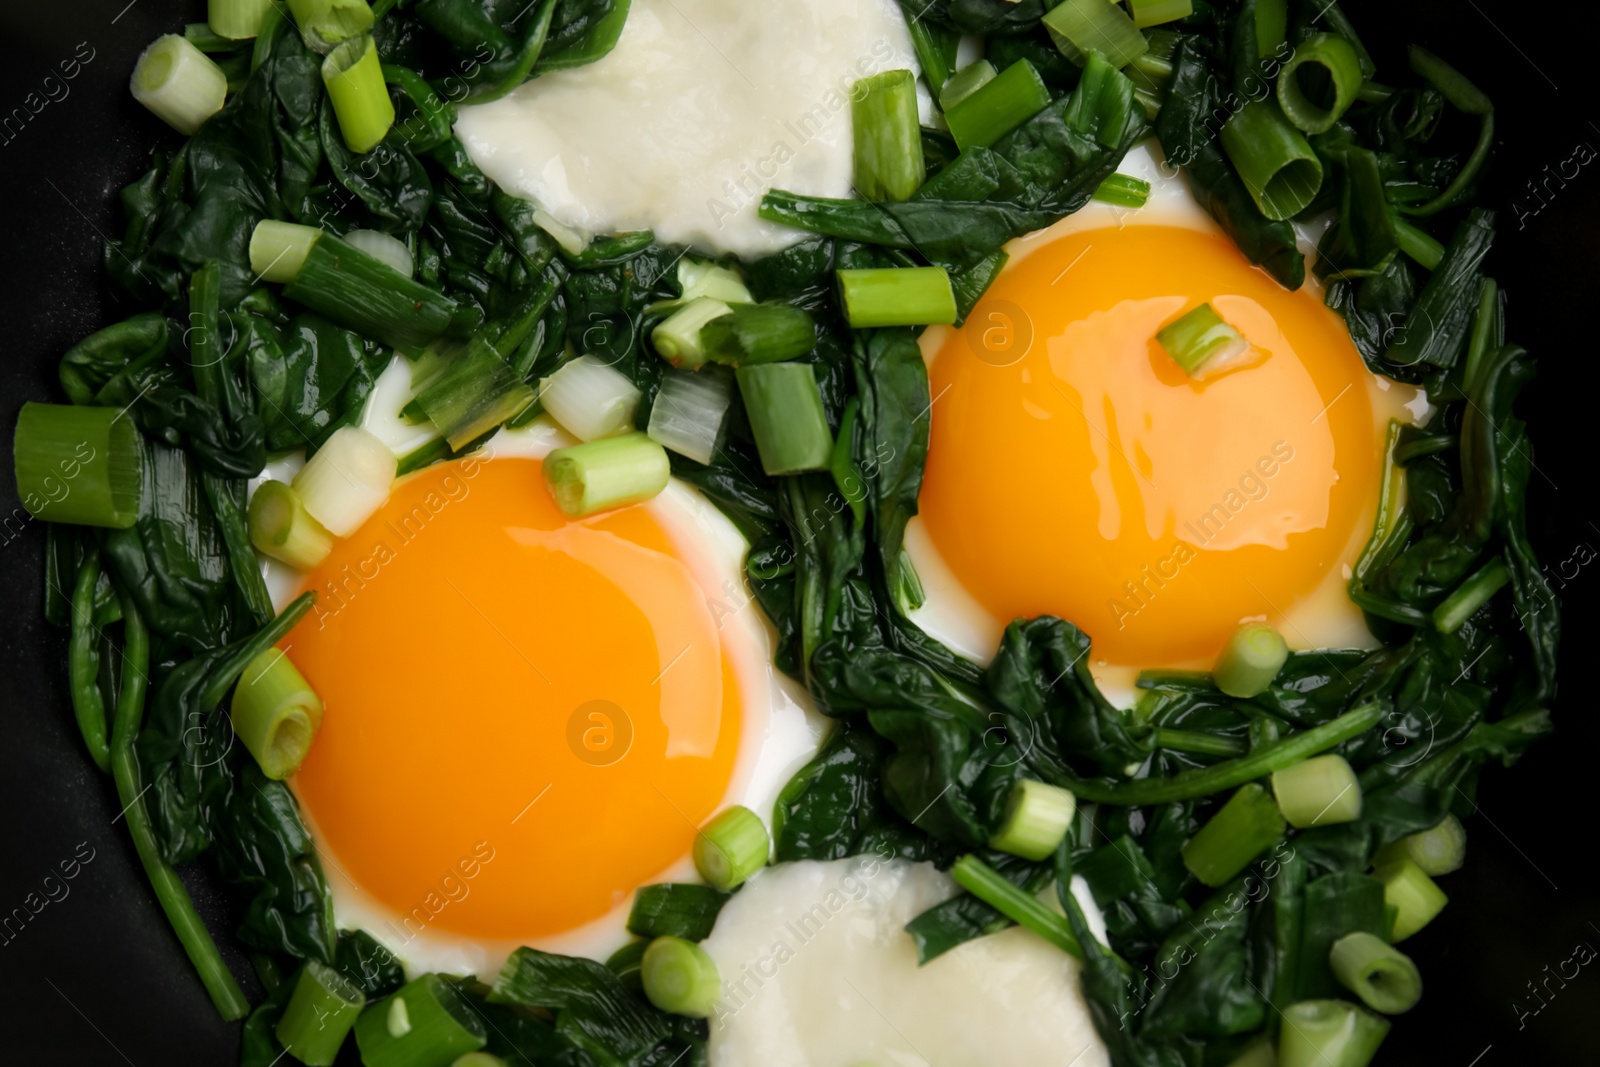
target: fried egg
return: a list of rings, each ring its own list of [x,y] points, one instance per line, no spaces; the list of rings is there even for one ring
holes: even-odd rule
[[[729,803],[770,813],[779,788],[814,754],[826,727],[797,688],[772,668],[772,633],[744,588],[742,537],[697,491],[676,481],[650,503],[572,521],[558,510],[542,481],[538,458],[572,439],[544,418],[523,430],[502,432],[478,455],[424,469],[397,482],[386,505],[299,583],[278,582],[281,594],[315,589],[318,604],[283,645],[325,704],[324,728],[291,783],[325,868],[340,928],[367,930],[410,970],[491,975],[518,944],[602,959],[629,939],[624,926],[632,892],[642,884],[696,879],[690,851],[697,827]],[[407,393],[405,363],[396,361],[367,411],[368,428],[393,441],[412,432],[394,416]]]
[[[914,617],[929,632],[974,659],[988,661],[1010,619],[1051,613],[1070,620],[1091,636],[1096,673],[1110,688],[1125,691],[1139,668],[1208,666],[1240,622],[1267,619],[1297,648],[1370,647],[1375,643],[1344,591],[1350,568],[1372,531],[1388,421],[1425,414],[1425,396],[1370,373],[1313,279],[1293,293],[1250,264],[1193,200],[1150,144],[1130,152],[1120,170],[1152,182],[1150,202],[1135,210],[1094,203],[1050,228],[1009,244],[1012,259],[961,329],[931,328],[922,337],[933,399],[927,473],[906,544],[928,595]],[[1207,380],[1190,380],[1154,339],[1159,328],[1205,301],[1241,332],[1258,353],[1252,364]]]

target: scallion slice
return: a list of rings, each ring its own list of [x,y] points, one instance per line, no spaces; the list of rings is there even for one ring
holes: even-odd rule
[[[345,144],[354,153],[365,153],[377,146],[385,137],[395,121],[395,111],[383,74],[375,42],[370,36],[365,35],[344,41],[327,54],[321,67],[322,78]]]
[[[732,309],[724,300],[711,296],[697,296],[652,329],[651,339],[657,353],[675,367],[690,370],[698,369],[707,359],[702,340],[702,330],[708,323],[731,313]]]
[[[1082,948],[1073,933],[1067,919],[1050,908],[1035,896],[1010,881],[975,855],[967,854],[958,859],[949,871],[955,881],[970,893],[1021,926],[1031,931],[1075,958],[1082,959]]]
[[[289,10],[307,48],[319,54],[326,54],[343,41],[368,33],[374,25],[374,13],[366,0],[288,0]]]
[[[730,303],[753,303],[754,299],[740,275],[735,270],[707,261],[703,261],[686,256],[678,261],[677,274],[682,293],[681,300],[689,301],[703,296]]]
[[[1262,786],[1252,782],[1244,785],[1183,845],[1181,851],[1184,864],[1202,883],[1213,887],[1223,885],[1241,871],[1261,853],[1284,836],[1285,823],[1276,803]]]
[[[664,374],[650,414],[647,434],[662,446],[703,464],[709,464],[722,443],[733,392],[733,374],[723,367],[707,367],[698,372],[668,371]]]
[[[281,780],[294,773],[310,749],[322,722],[323,704],[282,649],[269,648],[247,665],[236,686],[230,708],[230,718],[235,732],[269,779]]]
[[[298,275],[312,247],[323,235],[323,231],[316,227],[267,219],[258,223],[252,232],[249,247],[250,267],[259,280],[282,284],[292,282]]]
[[[484,1047],[487,1034],[482,1022],[464,1002],[456,990],[436,974],[426,974],[409,982],[390,997],[370,1005],[362,1012],[354,1027],[363,1067],[424,1067],[451,1063],[457,1057]]]
[[[1385,904],[1394,910],[1394,916],[1391,941],[1397,943],[1415,934],[1435,918],[1448,902],[1448,897],[1416,863],[1409,859],[1403,859],[1375,868],[1373,873],[1384,885]]]
[[[728,891],[740,885],[767,863],[771,846],[768,833],[759,816],[749,808],[736,805],[724,810],[699,831],[694,841],[693,854],[696,869],[707,883],[721,891]]]
[[[1273,221],[1287,220],[1300,213],[1313,201],[1321,187],[1323,178],[1322,164],[1300,130],[1291,124],[1275,101],[1267,99],[1247,104],[1223,126],[1221,134],[1222,147],[1263,214]]]
[[[1362,1000],[1368,1007],[1385,1014],[1398,1014],[1409,1010],[1421,999],[1422,987],[1419,971],[1411,959],[1371,933],[1359,931],[1335,940],[1330,951],[1329,965],[1338,981]]]
[[[732,366],[785,361],[807,355],[816,344],[815,329],[810,314],[801,309],[781,304],[758,304],[733,308],[729,314],[713,319],[701,328],[700,337],[701,347],[707,359]]]
[[[1038,113],[1051,102],[1049,92],[1037,70],[1026,59],[1019,59],[945,112],[946,123],[959,148],[964,151],[975,146],[988,147]]]
[[[1148,44],[1131,18],[1112,0],[1067,0],[1045,13],[1043,22],[1057,46],[1073,62],[1082,65],[1089,53],[1099,53],[1118,69],[1127,66],[1147,50]]]
[[[947,111],[955,107],[997,76],[996,68],[986,60],[979,60],[955,72],[949,80],[939,91],[939,101],[941,109]]]
[[[440,432],[452,450],[459,450],[526,410],[536,399],[534,391],[513,368],[502,359],[492,345],[476,339],[469,353],[457,359],[415,396],[414,402]]]
[[[1219,656],[1213,669],[1213,678],[1218,688],[1228,695],[1240,698],[1250,698],[1267,690],[1287,659],[1288,651],[1283,638],[1275,628],[1262,622],[1240,627]]]
[[[1173,360],[1192,378],[1199,380],[1217,375],[1249,358],[1251,345],[1238,331],[1219,316],[1209,303],[1203,303],[1162,328],[1156,335],[1156,340]]]
[[[1160,25],[1188,17],[1193,13],[1193,0],[1127,0],[1133,23],[1139,29]]]
[[[854,151],[854,183],[858,196],[876,202],[894,202],[907,200],[924,181],[925,171],[914,73],[906,69],[894,69],[871,75],[855,82],[850,95]]]
[[[387,264],[327,233],[311,243],[299,268],[284,287],[283,295],[361,334],[375,338],[410,355],[420,355],[427,345],[442,336],[467,337],[481,320],[481,314],[400,273]]]
[[[1460,586],[1435,608],[1432,616],[1435,627],[1440,633],[1454,633],[1496,593],[1510,582],[1510,573],[1503,559],[1496,558],[1462,582]]]
[[[772,476],[828,469],[833,441],[812,367],[804,363],[771,363],[741,367],[736,371],[738,384],[765,473]]]
[[[1295,1003],[1283,1009],[1283,1023],[1279,1035],[1277,1067],[1367,1067],[1388,1032],[1391,1024],[1387,1020],[1340,1000],[1308,1000]]]
[[[635,432],[596,440],[551,451],[543,462],[543,474],[552,496],[565,514],[572,517],[581,517],[600,511],[640,502],[654,497],[666,487],[670,477],[670,461],[664,449],[644,433]]]
[[[1277,99],[1285,117],[1298,128],[1309,134],[1323,133],[1332,128],[1355,101],[1364,80],[1359,56],[1350,41],[1334,33],[1324,33],[1300,42],[1278,76]],[[1326,102],[1314,101],[1308,94],[1307,78],[1314,78],[1325,83]]]
[[[365,992],[337,970],[311,959],[302,969],[275,1031],[278,1041],[290,1055],[308,1067],[331,1067],[346,1037],[355,1024],[366,1002]]]
[[[260,484],[251,497],[247,513],[247,526],[252,545],[263,554],[301,571],[310,570],[326,558],[333,546],[333,537],[305,508],[297,492],[287,482],[267,481]]]
[[[391,450],[375,435],[359,427],[345,426],[335,431],[293,478],[291,486],[298,494],[306,511],[330,533],[339,537],[350,537],[387,499],[397,470],[397,460]]]
[[[414,277],[414,262],[412,254],[404,242],[389,234],[374,230],[358,230],[347,231],[343,239],[347,244],[386,264],[407,278]]]
[[[1117,206],[1132,208],[1142,208],[1148,200],[1151,192],[1151,182],[1128,175],[1114,173],[1106,177],[1096,189],[1092,199]]]
[[[958,314],[954,293],[948,273],[943,267],[926,267],[839,269],[837,273],[841,300],[852,328],[910,325],[951,324],[957,320]]]
[[[1447,815],[1440,823],[1429,829],[1392,842],[1379,852],[1374,862],[1380,867],[1405,859],[1411,860],[1427,875],[1434,877],[1450,873],[1460,868],[1464,862],[1466,842],[1466,832],[1460,821],[1453,815]]]
[[[143,445],[130,413],[115,408],[49,404],[27,401],[20,409],[14,435],[14,472],[18,495],[24,508],[35,517],[46,521],[114,528],[129,528],[138,518],[142,495]]]
[[[273,0],[209,0],[207,7],[207,23],[211,30],[219,36],[233,40],[242,40],[256,37],[260,30],[263,19]]]
[[[131,77],[130,90],[137,101],[177,131],[187,136],[197,131],[204,122],[223,107],[227,92],[227,77],[220,67],[191,42],[179,35],[169,34],[156,39],[139,57]]]
[[[1302,829],[1353,821],[1360,816],[1362,808],[1362,791],[1354,772],[1345,759],[1337,754],[1325,754],[1274,772],[1271,778],[1272,790],[1280,810],[1290,825]]]
[[[633,428],[633,418],[641,397],[639,389],[620,371],[592,356],[581,356],[566,363],[540,382],[538,395],[542,406],[563,428],[582,441],[591,441],[625,432]]]
[[[644,991],[650,1002],[663,1011],[693,1018],[707,1018],[714,1012],[721,996],[721,979],[715,964],[700,945],[680,938],[667,936],[654,939],[645,951],[641,963],[641,978]]]
[[[1020,779],[1013,784],[1001,826],[989,842],[989,847],[1033,861],[1042,861],[1054,853],[1070,827],[1076,811],[1075,799],[1070,791],[1030,779]]]

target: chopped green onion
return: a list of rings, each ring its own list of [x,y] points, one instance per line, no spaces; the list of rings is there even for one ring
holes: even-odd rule
[[[626,924],[629,932],[643,938],[673,936],[696,942],[703,940],[711,933],[718,913],[729,898],[727,893],[711,886],[688,883],[664,883],[639,887]]]
[[[1183,845],[1181,851],[1184,864],[1202,883],[1213,887],[1223,885],[1247,866],[1263,851],[1282,838],[1285,832],[1284,819],[1276,803],[1262,786],[1253,782],[1244,785]]]
[[[393,995],[366,1007],[355,1024],[356,1041],[364,1067],[435,1067],[453,1062],[460,1055],[480,1049],[487,1042],[484,1026],[456,990],[436,974],[425,974],[406,984]]]
[[[315,227],[266,219],[258,223],[252,233],[249,245],[250,266],[258,279],[281,284],[293,281],[298,275],[312,247],[323,235],[323,231]]]
[[[996,77],[996,68],[986,60],[979,60],[957,71],[939,91],[938,96],[941,109],[948,112]]]
[[[297,492],[287,482],[267,481],[259,485],[250,499],[247,515],[247,526],[252,545],[263,554],[302,571],[310,570],[327,557],[333,546],[333,537],[305,508]]]
[[[858,196],[876,202],[906,201],[922,184],[926,174],[919,121],[915,73],[904,68],[879,72],[856,81],[850,92],[854,149],[853,160],[854,185]]]
[[[322,64],[322,78],[345,144],[354,153],[365,153],[378,146],[395,122],[395,111],[383,74],[375,42],[369,35],[346,40],[329,53]]]
[[[1385,904],[1394,910],[1391,941],[1397,943],[1415,934],[1435,918],[1448,902],[1448,897],[1412,859],[1402,859],[1376,868],[1373,873],[1384,885]]]
[[[737,368],[737,381],[765,473],[771,476],[826,469],[830,462],[833,441],[812,366],[804,363],[769,363]]]
[[[543,461],[543,474],[552,496],[565,514],[574,518],[652,499],[665,488],[670,478],[670,461],[664,449],[645,434],[636,432],[596,440],[551,451]]]
[[[698,369],[707,359],[702,340],[702,329],[713,320],[731,314],[732,308],[721,299],[710,296],[699,296],[690,300],[652,330],[651,339],[657,353],[675,367],[690,370]]]
[[[1272,789],[1280,810],[1290,825],[1302,829],[1353,821],[1361,815],[1363,794],[1354,772],[1344,758],[1336,754],[1326,754],[1274,772],[1271,778]]]
[[[1127,0],[1134,26],[1141,29],[1180,20],[1193,14],[1193,0]]]
[[[678,261],[677,274],[682,292],[681,299],[687,302],[703,296],[730,303],[753,303],[754,299],[737,271],[711,262],[685,257]]]
[[[1209,303],[1203,303],[1157,331],[1156,339],[1169,356],[1192,378],[1201,379],[1218,374],[1238,364],[1250,355],[1251,345],[1236,329],[1221,319]]]
[[[693,858],[697,870],[706,882],[717,889],[727,891],[740,885],[767,864],[771,845],[768,833],[759,816],[749,808],[735,805],[726,809],[700,830],[694,841]]]
[[[641,978],[644,991],[650,1002],[663,1011],[693,1018],[707,1018],[714,1012],[721,996],[721,980],[715,964],[701,946],[683,939],[669,936],[656,938],[646,950],[641,962]]]
[[[945,112],[946,123],[959,148],[964,151],[975,146],[988,147],[1041,111],[1050,103],[1050,94],[1037,70],[1026,59],[1019,59]]]
[[[1288,24],[1288,0],[1257,0],[1254,4],[1254,25],[1257,59],[1265,59],[1275,54],[1287,40]]]
[[[243,40],[257,37],[267,9],[272,6],[273,0],[208,0],[207,11],[207,23],[212,31],[224,38],[235,40]]]
[[[1214,684],[1226,694],[1239,698],[1250,698],[1266,691],[1286,661],[1288,653],[1286,643],[1276,629],[1263,622],[1239,627],[1219,657],[1213,669]]]
[[[348,1033],[354,1026],[366,1003],[365,993],[340,972],[312,959],[302,969],[274,1034],[290,1055],[308,1067],[331,1067]]]
[[[322,722],[323,704],[282,649],[268,648],[249,663],[237,683],[230,709],[230,718],[235,732],[269,779],[281,780],[294,773],[310,749]]]
[[[29,514],[46,521],[124,529],[134,525],[140,510],[143,487],[143,444],[130,414],[114,408],[48,404],[30,401],[21,405],[13,440],[15,482],[19,499]]]
[[[1090,53],[1098,53],[1119,69],[1131,63],[1148,49],[1148,44],[1131,18],[1111,0],[1067,0],[1043,15],[1043,22],[1059,50],[1075,63],[1082,65]]]
[[[1050,908],[1036,896],[1013,883],[976,856],[969,854],[958,859],[949,871],[955,881],[970,893],[1021,926],[1031,931],[1075,958],[1082,959],[1082,949],[1065,917]]]
[[[1464,864],[1466,841],[1465,829],[1455,815],[1447,815],[1440,823],[1429,829],[1392,842],[1377,854],[1374,861],[1377,866],[1384,866],[1405,859],[1411,860],[1427,875],[1435,877],[1453,872]]]
[[[386,264],[407,278],[414,277],[414,264],[412,254],[404,242],[389,234],[380,231],[359,229],[347,232],[343,239],[347,244]]]
[[[1440,242],[1404,218],[1397,217],[1393,220],[1400,249],[1421,266],[1430,271],[1436,269],[1445,255],[1445,246]]]
[[[1041,861],[1054,854],[1070,827],[1076,811],[1075,799],[1070,791],[1035,780],[1020,779],[1013,784],[1001,826],[989,842],[989,847],[1033,861]]]
[[[950,324],[957,320],[957,307],[949,276],[944,267],[924,267],[848,269],[837,270],[840,294],[850,326],[856,328],[909,325]]]
[[[1106,177],[1094,192],[1093,199],[1117,206],[1132,208],[1139,208],[1145,205],[1149,198],[1152,186],[1148,181],[1129,175],[1114,173]]]
[[[1412,960],[1376,936],[1359,930],[1332,943],[1329,960],[1330,967],[1338,981],[1357,996],[1371,1009],[1388,1014],[1403,1013],[1416,1005],[1422,994],[1420,974]]]
[[[630,431],[641,393],[627,376],[593,356],[582,356],[564,364],[539,384],[539,399],[543,408],[565,429],[581,441],[590,441]]]
[[[1283,1010],[1283,1024],[1279,1031],[1278,1067],[1367,1067],[1387,1034],[1391,1023],[1346,1002],[1337,1000],[1308,1000],[1295,1003]]]
[[[700,334],[701,347],[707,359],[734,366],[785,361],[807,355],[815,345],[815,328],[811,317],[805,310],[781,304],[759,304],[733,308],[729,314],[712,320],[702,327]]]
[[[227,77],[220,67],[192,43],[180,35],[168,34],[157,39],[139,57],[131,77],[130,90],[137,101],[177,131],[187,136],[196,132],[205,121],[223,107],[227,92]]]
[[[1207,767],[1185,770],[1169,776],[1155,776],[1113,783],[1062,775],[1078,800],[1126,806],[1149,806],[1208,796],[1254,780],[1332,748],[1368,730],[1382,718],[1386,705],[1375,699],[1363,703],[1332,720],[1266,744],[1240,757]]]
[[[668,371],[664,374],[650,414],[648,435],[662,446],[703,464],[709,464],[722,443],[733,392],[733,375],[724,368],[708,367],[699,372]]]
[[[310,244],[297,271],[282,290],[285,296],[358,333],[374,338],[414,356],[440,336],[465,337],[477,326],[475,311],[404,275],[386,263],[327,233]]]
[[[289,9],[307,47],[318,54],[327,54],[343,41],[368,33],[374,25],[374,14],[366,0],[288,0]]]
[[[531,407],[536,397],[534,391],[497,352],[493,343],[481,336],[472,343],[468,354],[457,359],[417,394],[413,401],[441,433],[451,450],[459,450]]]
[[[339,537],[349,537],[387,500],[397,467],[396,457],[384,443],[370,432],[355,426],[345,426],[335,431],[294,477],[291,483],[306,511],[330,533]]]
[[[1284,116],[1299,129],[1310,134],[1322,133],[1332,128],[1356,100],[1364,79],[1359,56],[1350,41],[1335,33],[1324,33],[1300,42],[1280,73],[1277,82],[1277,98]],[[1322,90],[1327,103],[1312,99],[1308,94],[1307,78],[1326,85]]]
[[[1245,105],[1221,130],[1221,144],[1263,215],[1274,221],[1287,220],[1298,214],[1312,202],[1321,187],[1323,176],[1322,164],[1301,132],[1291,124],[1273,100],[1262,100]]]
[[[1445,600],[1436,607],[1432,616],[1435,627],[1441,633],[1454,633],[1478,610],[1510,581],[1510,573],[1502,558],[1497,557],[1468,578]]]

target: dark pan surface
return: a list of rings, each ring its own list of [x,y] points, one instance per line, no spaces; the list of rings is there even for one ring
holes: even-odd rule
[[[0,1062],[232,1064],[237,1057],[237,1028],[220,1023],[150,893],[121,823],[113,787],[87,760],[72,723],[65,685],[65,637],[41,619],[42,530],[18,508],[11,475],[11,429],[24,399],[59,399],[56,362],[66,347],[114,317],[98,277],[103,236],[115,232],[114,193],[144,169],[147,148],[165,129],[133,102],[125,89],[134,58],[152,38],[204,17],[203,6],[171,0],[73,0],[46,5],[9,0],[0,14],[0,322],[0,518],[0,736],[0,924],[19,907],[29,921],[0,926]],[[1404,70],[1403,43],[1422,42],[1462,68],[1495,98],[1501,133],[1494,198],[1505,211],[1491,269],[1509,292],[1511,334],[1541,358],[1542,377],[1521,401],[1537,449],[1531,513],[1541,553],[1565,600],[1563,698],[1556,706],[1557,733],[1508,774],[1492,768],[1484,777],[1482,811],[1469,821],[1469,865],[1441,882],[1453,900],[1440,919],[1406,945],[1422,966],[1427,992],[1418,1009],[1400,1020],[1377,1062],[1455,1067],[1600,1063],[1600,961],[1600,910],[1593,816],[1600,729],[1583,677],[1600,628],[1599,506],[1594,499],[1594,320],[1600,288],[1600,159],[1600,128],[1591,123],[1600,10],[1589,4],[1534,5],[1508,0],[1346,0],[1345,8],[1379,56],[1381,73]],[[236,922],[223,895],[203,871],[190,871],[191,888],[241,980],[254,981],[229,934]]]

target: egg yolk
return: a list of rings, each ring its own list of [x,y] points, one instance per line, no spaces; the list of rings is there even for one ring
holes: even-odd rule
[[[1143,667],[1179,665],[1213,658],[1242,619],[1264,616],[1276,621],[1356,550],[1369,529],[1382,455],[1364,366],[1342,323],[1311,292],[1283,290],[1221,236],[1168,226],[1086,230],[1053,241],[1003,273],[961,330],[952,331],[931,360],[931,445],[919,507],[932,541],[960,584],[1000,621],[1051,613],[1072,621],[1090,636],[1097,661]],[[1253,363],[1204,380],[1191,380],[1155,340],[1158,330],[1206,301],[1255,348]]]
[[[603,915],[689,850],[698,825],[719,806],[731,777],[740,730],[739,688],[701,584],[649,507],[637,506],[574,522],[551,501],[536,461],[506,458],[440,464],[399,483],[387,504],[307,578],[319,601],[283,645],[325,704],[324,725],[292,783],[316,833],[331,881],[347,880],[398,914],[392,935],[407,940],[422,928],[490,938],[525,939],[568,930]]]

